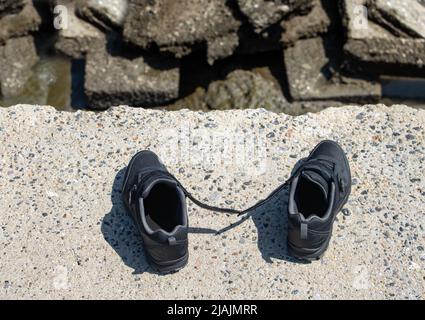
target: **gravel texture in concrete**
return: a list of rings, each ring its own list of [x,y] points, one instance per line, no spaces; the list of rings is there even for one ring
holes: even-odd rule
[[[219,111],[207,113],[186,111],[170,112],[117,107],[103,113],[85,112],[59,112],[50,107],[22,105],[0,110],[0,298],[156,298],[266,298],[289,299],[312,298],[387,298],[424,299],[425,223],[425,111],[412,109],[405,106],[375,106],[330,108],[320,113],[293,117],[261,110]],[[157,152],[168,167],[196,197],[215,205],[243,208],[263,198],[286,179],[297,160],[305,156],[321,139],[334,139],[344,147],[350,161],[354,184],[350,199],[335,223],[332,241],[322,260],[308,264],[298,263],[287,254],[286,190],[258,210],[252,218],[219,236],[209,233],[237,221],[237,217],[205,211],[188,202],[191,231],[189,238],[190,259],[187,267],[176,273],[163,276],[154,273],[147,263],[140,238],[122,203],[120,191],[125,165],[138,150],[147,149]]]

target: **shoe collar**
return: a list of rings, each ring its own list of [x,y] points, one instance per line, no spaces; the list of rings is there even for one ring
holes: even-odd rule
[[[348,182],[344,181],[343,174],[338,169],[334,158],[324,155],[320,155],[311,159],[307,159],[299,166],[294,174],[294,177],[304,170],[308,170],[315,171],[326,179],[334,182],[338,192],[345,192],[347,187]]]
[[[139,197],[138,202],[140,218],[144,228],[147,233],[152,236],[157,236],[163,240],[167,240],[171,246],[175,240],[178,245],[179,241],[171,238],[177,235],[179,231],[188,227],[187,209],[185,203],[185,197],[183,193],[180,189],[177,189],[179,193],[180,199],[183,205],[182,211],[183,209],[183,223],[175,226],[173,230],[169,232],[163,229],[152,230],[146,221],[146,217],[144,207],[144,199],[141,197]]]
[[[328,207],[326,213],[321,217],[314,215],[310,215],[307,219],[299,212],[295,202],[295,194],[300,176],[301,176],[301,172],[294,177],[291,183],[290,190],[288,207],[288,211],[290,215],[297,215],[301,221],[308,222],[318,221],[323,222],[327,220],[331,216],[334,206],[335,201],[336,187],[333,181],[330,182],[330,189],[328,193]]]
[[[146,198],[149,194],[152,189],[156,184],[161,183],[171,186],[176,187],[178,186],[176,181],[168,177],[164,176],[155,176],[157,177],[152,177],[147,179],[143,182],[142,183],[140,190],[139,188],[139,193],[142,198]]]
[[[177,181],[167,172],[163,170],[157,170],[159,169],[152,170],[152,168],[146,168],[137,174],[137,179],[135,183],[131,188],[129,192],[129,202],[130,204],[134,201],[140,196],[145,198],[149,195],[150,191],[156,183],[161,182],[178,187]]]

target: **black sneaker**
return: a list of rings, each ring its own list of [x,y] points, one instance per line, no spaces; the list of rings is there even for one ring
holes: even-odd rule
[[[333,223],[337,214],[347,202],[351,189],[351,175],[348,160],[340,146],[334,141],[321,141],[314,149],[307,158],[301,160],[296,166],[293,171],[289,193],[288,216],[288,248],[291,255],[299,259],[312,261],[320,258],[326,250],[331,239]]]
[[[177,271],[185,266],[188,260],[188,221],[185,194],[175,179],[160,161],[157,155],[150,151],[141,151],[132,158],[126,170],[122,191],[123,199],[142,236],[145,250],[152,266],[161,273]]]

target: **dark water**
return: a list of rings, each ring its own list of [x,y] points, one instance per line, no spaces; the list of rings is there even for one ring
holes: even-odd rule
[[[396,99],[403,99],[415,101],[421,101],[425,102],[425,79],[419,78],[397,78],[387,77],[382,79],[383,87],[383,95],[386,97]]]
[[[27,82],[21,95],[16,97],[6,98],[0,96],[0,105],[5,107],[17,104],[27,104],[50,105],[55,107],[60,110],[72,111],[71,105],[71,60],[68,59],[60,55],[45,55],[40,57],[38,64],[34,67],[33,74]]]
[[[85,70],[85,59],[80,59],[78,60],[72,60],[71,65],[71,98],[70,102],[73,110],[80,109],[84,109],[87,105],[87,100],[84,92]]]

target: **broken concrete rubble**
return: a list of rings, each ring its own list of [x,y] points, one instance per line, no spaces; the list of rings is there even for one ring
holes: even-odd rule
[[[290,9],[288,5],[284,4],[280,1],[254,0],[237,0],[239,7],[243,14],[247,17],[249,21],[257,32],[260,32],[267,27],[281,20],[285,15],[289,13]]]
[[[296,15],[288,19],[282,20],[281,25],[283,32],[281,38],[282,43],[286,46],[292,45],[298,40],[308,38],[312,38],[329,32],[333,32],[340,23],[340,19],[338,11],[338,2],[330,1],[313,0],[313,8],[307,15]]]
[[[395,32],[397,36],[404,36],[406,35],[417,38],[425,38],[425,7],[417,1],[393,0],[378,0],[370,1],[367,2],[371,18],[375,18],[378,23],[390,27]]]
[[[22,91],[26,82],[30,77],[32,73],[32,67],[38,62],[38,58],[33,38],[32,36],[9,39],[6,44],[0,47],[0,94],[5,97],[11,97],[19,95]]]
[[[123,101],[127,101],[134,106],[139,106],[150,107],[167,103],[178,97],[179,87],[179,69],[175,62],[155,55],[139,54],[132,56],[122,56],[120,49],[112,54],[103,45],[94,50],[90,51],[87,55],[86,69],[85,90],[90,108],[101,109],[105,109],[111,106],[120,105]]]
[[[3,16],[16,13],[20,11],[24,5],[24,1],[22,0],[1,0],[0,3],[0,18],[4,17]]]
[[[205,102],[210,109],[216,109],[220,110],[231,109],[244,109],[263,108],[274,111],[281,111],[288,103],[283,95],[282,91],[271,81],[256,73],[248,71],[239,70],[229,73],[225,80],[216,81],[210,84],[205,96]]]
[[[387,20],[385,24],[381,25],[370,19],[357,10],[358,6],[365,6],[368,4],[366,0],[344,0],[342,3],[342,12],[344,16],[344,24],[347,30],[347,41],[344,47],[347,60],[345,69],[353,73],[357,73],[400,74],[408,74],[415,73],[416,75],[425,74],[425,39],[420,39],[409,37],[398,37],[394,35],[394,30],[399,27],[393,24],[391,28],[387,25],[394,22],[394,18]],[[410,18],[414,19],[415,15]]]
[[[418,76],[425,75],[425,22],[421,18],[425,13],[424,1],[413,0],[409,3],[399,0],[343,0],[339,1],[311,0],[178,0],[130,0],[126,1],[108,0],[36,0],[12,1],[2,0],[0,6],[0,34],[0,45],[8,39],[26,35],[37,29],[40,17],[36,13],[48,12],[37,34],[37,43],[44,47],[44,30],[59,35],[54,40],[56,49],[74,59],[81,59],[79,72],[83,79],[85,58],[89,51],[94,51],[90,58],[93,66],[97,52],[109,51],[111,41],[115,38],[125,41],[132,59],[157,56],[158,61],[168,61],[170,56],[175,56],[178,63],[187,64],[209,64],[215,77],[202,78],[204,74],[195,68],[191,72],[183,71],[180,83],[171,86],[171,91],[157,100],[160,105],[170,97],[183,99],[203,89],[202,106],[206,105],[205,98],[210,88],[235,88],[244,81],[249,82],[248,88],[256,88],[252,84],[261,78],[248,76],[245,72],[236,72],[226,79],[230,71],[245,70],[256,73],[257,62],[262,60],[264,55],[276,55],[279,63],[271,68],[286,98],[305,103],[333,99],[354,102],[370,97],[373,101],[380,96],[378,86],[367,79],[378,79],[382,83],[381,75],[393,75]],[[67,5],[69,27],[56,33],[52,26],[54,17],[52,9],[55,4]],[[305,43],[299,40],[322,38],[325,43],[333,35],[338,35],[338,52],[322,46],[318,40]],[[134,104],[132,94],[99,94],[103,97],[114,96],[114,104]],[[301,48],[317,50],[318,55],[302,52]],[[152,69],[169,71],[168,66],[162,67],[155,63]],[[119,53],[111,57],[127,59],[129,54]],[[292,66],[285,68],[281,52],[289,48],[285,55],[286,64]],[[129,92],[140,92],[139,87],[130,85]],[[364,8],[368,9],[368,19],[362,19]],[[208,108],[214,108],[213,100],[210,95]],[[252,61],[242,67],[237,61]],[[83,85],[77,90],[82,96],[84,92]],[[40,10],[39,3],[44,3],[45,10]],[[225,89],[216,89],[216,93],[223,93]],[[86,90],[91,96],[96,90]],[[233,66],[224,71],[225,64]],[[115,88],[108,87],[112,93]],[[358,23],[366,20],[366,24]]]
[[[338,100],[373,101],[379,99],[381,92],[379,84],[369,81],[361,79],[347,78],[339,73],[340,53],[339,54],[338,41],[332,36],[328,36],[324,39],[320,38],[315,38],[297,41],[294,46],[286,49],[284,54],[285,64],[287,72],[290,93],[293,99],[298,100],[319,100],[334,99]]]
[[[75,59],[83,58],[88,53],[89,49],[106,43],[106,37],[104,33],[91,24],[83,20],[76,16],[74,3],[58,2],[66,6],[68,13],[68,27],[59,31],[58,39],[55,45],[56,49],[65,54]]]
[[[232,11],[227,5],[227,0],[210,1],[206,0],[182,0],[177,2],[173,0],[130,0],[128,12],[123,33],[125,39],[131,43],[146,49],[154,45],[165,51],[170,51],[177,57],[181,57],[191,52],[193,48],[207,43],[209,54],[209,61],[213,62],[216,57],[224,57],[232,53],[235,47],[235,37],[228,35],[236,34],[241,22],[235,18]],[[229,43],[223,40],[230,39]]]
[[[283,19],[285,16],[299,14],[305,14],[312,8],[312,0],[237,0],[240,10],[247,18],[250,23],[254,28],[256,32],[260,32]]]
[[[120,28],[123,24],[127,13],[128,4],[128,0],[77,0],[76,5],[77,10],[77,14],[81,17],[94,24],[104,29],[116,28]]]
[[[231,56],[234,51],[235,51],[239,44],[239,36],[235,33],[230,33],[222,37],[218,37],[209,41],[207,45],[207,62],[211,65],[217,60],[225,58]]]
[[[9,39],[13,37],[19,37],[27,35],[32,32],[37,31],[39,26],[41,23],[41,18],[31,1],[24,1],[25,6],[20,10],[11,14],[7,14],[0,18],[0,44],[4,43]]]

